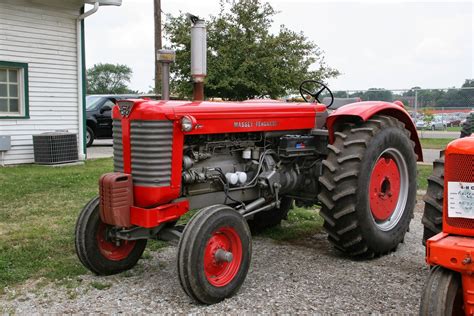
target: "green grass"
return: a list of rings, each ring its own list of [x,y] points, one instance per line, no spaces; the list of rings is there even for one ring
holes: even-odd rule
[[[461,131],[461,127],[459,126],[454,126],[450,127],[447,127],[447,131],[454,131],[459,132]]]
[[[319,215],[319,209],[315,208],[304,208],[296,207],[288,213],[288,221],[283,221],[281,226],[278,226],[264,231],[262,235],[279,241],[297,241],[302,238],[311,236],[322,231],[323,220]]]
[[[422,148],[429,149],[437,149],[441,150],[445,148],[453,139],[445,138],[420,138],[420,143],[421,141]]]
[[[104,283],[96,281],[94,281],[90,283],[91,287],[92,287],[98,290],[104,290],[108,289],[113,285],[109,283]]]
[[[97,183],[101,174],[112,171],[112,159],[100,159],[86,162],[84,166],[72,166],[57,168],[30,165],[0,168],[0,240],[0,293],[5,286],[17,284],[31,278],[36,279],[56,280],[69,279],[88,272],[77,259],[74,249],[74,226],[78,215],[84,205],[97,194]],[[267,230],[262,235],[276,240],[291,241],[310,236],[321,231],[323,222],[316,208],[296,208],[289,213],[288,221],[284,221],[282,226]],[[431,166],[419,166],[419,189],[426,189],[426,179],[431,172]],[[143,257],[148,260],[152,257],[150,251],[156,251],[167,244],[163,242],[150,241]],[[183,219],[187,221],[193,212],[189,212]]]
[[[0,293],[4,286],[19,283],[28,279],[43,277],[52,280],[83,274],[87,272],[77,258],[74,249],[74,232],[75,222],[83,206],[98,193],[98,180],[101,174],[113,171],[112,159],[101,159],[86,162],[83,166],[50,167],[30,165],[0,168],[0,175],[0,257]],[[151,242],[149,249],[161,248],[162,244]]]
[[[431,165],[418,165],[418,189],[421,190],[426,190],[427,188],[428,182],[427,184],[427,179],[431,174],[433,169]]]

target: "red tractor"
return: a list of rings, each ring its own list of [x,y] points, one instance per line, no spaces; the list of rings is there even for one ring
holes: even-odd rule
[[[251,233],[280,224],[295,203],[306,206],[319,205],[329,240],[340,251],[357,258],[370,258],[390,253],[403,241],[413,215],[416,195],[416,160],[422,160],[422,152],[416,129],[401,102],[393,103],[374,101],[349,104],[329,113],[328,107],[318,101],[323,92],[333,95],[324,84],[309,80],[301,83],[300,92],[308,103],[260,102],[151,101],[143,100],[121,100],[113,109],[113,129],[114,171],[100,178],[100,195],[89,202],[80,214],[76,228],[76,249],[81,262],[90,270],[99,275],[110,275],[132,268],[142,255],[148,239],[164,239],[179,238],[177,260],[179,280],[185,292],[199,303],[213,304],[235,294],[244,282],[251,260]],[[189,210],[197,210],[183,230],[177,223],[178,219]]]
[[[426,261],[432,267],[422,295],[420,310],[420,315],[474,315],[474,265],[473,261],[474,251],[474,137],[467,137],[450,142],[437,165],[444,161],[444,167],[430,177],[430,187],[425,197],[426,205],[423,222],[425,226],[425,238],[438,230],[438,223],[442,223],[442,232],[441,232],[426,240]],[[441,188],[439,196],[433,194],[435,186]]]

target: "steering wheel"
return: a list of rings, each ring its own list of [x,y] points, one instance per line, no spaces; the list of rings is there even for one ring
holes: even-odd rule
[[[315,80],[306,80],[301,83],[299,87],[299,91],[301,95],[306,102],[312,102],[317,101],[318,103],[322,103],[319,99],[320,94],[326,90],[329,92],[331,98],[331,102],[330,103],[327,107],[328,108],[332,105],[334,101],[334,97],[330,89],[324,84]],[[310,92],[310,87],[315,88],[313,91],[318,91],[316,92]],[[307,98],[307,95],[309,95],[313,98]]]

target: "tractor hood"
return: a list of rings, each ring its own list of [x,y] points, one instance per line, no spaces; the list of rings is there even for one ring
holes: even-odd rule
[[[293,130],[312,129],[316,127],[316,117],[326,117],[327,113],[325,104],[307,103],[288,103],[271,101],[265,102],[259,101],[229,102],[153,101],[141,100],[121,100],[113,110],[113,119],[140,120],[170,120],[178,122],[186,116],[193,124],[193,129],[185,134],[201,134],[235,132],[269,131],[282,130]]]

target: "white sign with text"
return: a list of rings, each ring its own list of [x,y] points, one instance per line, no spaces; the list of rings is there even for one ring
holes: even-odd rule
[[[448,209],[448,216],[451,217],[463,218],[474,219],[474,182],[448,182],[448,199],[447,203]]]

